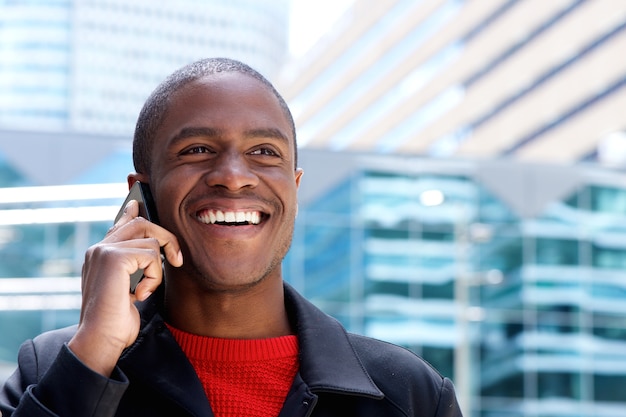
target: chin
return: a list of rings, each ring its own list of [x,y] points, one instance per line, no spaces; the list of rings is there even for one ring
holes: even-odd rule
[[[229,268],[223,273],[213,271],[209,271],[195,270],[195,273],[189,275],[194,282],[193,284],[202,290],[216,292],[242,292],[258,286],[267,281],[269,277],[275,275],[273,269],[262,271],[240,270]]]

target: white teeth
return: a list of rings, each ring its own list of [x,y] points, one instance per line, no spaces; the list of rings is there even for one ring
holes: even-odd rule
[[[208,224],[214,224],[218,222],[233,223],[242,223],[247,222],[251,224],[259,224],[261,216],[260,212],[252,211],[247,212],[237,211],[238,212],[233,211],[209,210],[210,211],[205,211],[198,215],[198,220]]]

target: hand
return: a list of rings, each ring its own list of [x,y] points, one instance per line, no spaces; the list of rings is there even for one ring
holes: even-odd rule
[[[113,370],[123,350],[134,342],[138,336],[140,323],[139,313],[134,303],[145,299],[156,290],[162,280],[162,262],[160,249],[162,246],[167,261],[173,266],[178,267],[182,265],[182,256],[176,237],[165,229],[138,216],[138,204],[133,199],[126,207],[123,215],[102,241],[89,248],[85,256],[82,275],[82,304],[80,320],[77,332],[67,345],[87,367],[108,377]],[[138,269],[144,269],[144,277],[137,287],[134,294],[129,293],[130,277]]]

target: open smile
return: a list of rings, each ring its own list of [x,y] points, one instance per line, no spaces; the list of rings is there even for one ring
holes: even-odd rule
[[[199,211],[196,215],[197,220],[205,224],[223,225],[230,226],[259,225],[265,216],[262,212],[256,211],[233,211],[211,210],[208,209]]]

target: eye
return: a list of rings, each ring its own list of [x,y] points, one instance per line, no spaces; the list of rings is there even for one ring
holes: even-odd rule
[[[271,148],[267,147],[263,147],[254,150],[249,153],[252,155],[275,156],[279,156],[279,155],[276,151]]]
[[[193,146],[186,149],[181,153],[185,154],[200,154],[209,153],[213,152],[207,147],[202,145],[196,145],[198,146]]]

